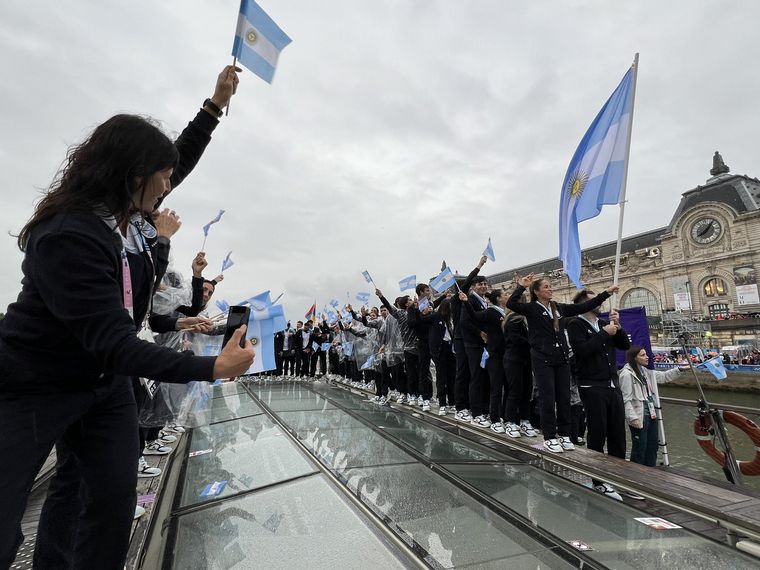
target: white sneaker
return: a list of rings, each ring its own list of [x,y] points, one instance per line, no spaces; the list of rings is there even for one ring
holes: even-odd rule
[[[399,395],[396,400],[398,404],[405,404],[406,402],[404,395]]]
[[[604,483],[594,486],[593,489],[607,497],[617,500],[622,502],[622,497],[611,485]]]
[[[568,436],[562,436],[560,439],[560,444],[565,451],[573,450],[575,449],[575,445],[573,444]]]
[[[407,394],[407,405],[412,406],[416,405],[417,396],[411,394]]]
[[[427,400],[423,400],[421,406],[422,411],[430,411],[430,402]]]
[[[439,405],[439,401],[437,397],[432,397],[430,401],[431,404],[435,406],[437,406]]]
[[[519,429],[520,433],[527,437],[535,437],[538,435],[538,431],[534,428],[529,421],[523,420],[520,424]]]
[[[438,415],[440,416],[444,416],[448,413],[447,412],[446,406],[440,406],[438,411]]]
[[[499,421],[491,424],[490,429],[492,432],[501,434],[505,432],[505,428],[503,423]]]
[[[156,467],[151,467],[143,456],[140,456],[138,463],[138,467],[137,474],[138,478],[148,478],[157,476],[161,474],[161,469]]]
[[[471,420],[471,424],[477,427],[485,428],[489,428],[491,425],[490,419],[489,419],[484,415],[479,415]]]
[[[147,443],[143,451],[142,455],[167,455],[173,451],[172,447],[162,445],[159,440]]]
[[[553,453],[561,453],[564,451],[559,439],[549,439],[544,441],[544,448]]]
[[[138,505],[136,505],[133,520],[135,520],[144,515],[146,511],[142,506]]]
[[[381,396],[378,401],[377,403],[382,406],[385,405],[386,405],[387,400],[386,396]]]
[[[459,421],[467,422],[468,423],[472,421],[472,416],[469,411],[470,410],[464,409],[463,410],[457,411],[455,415],[455,419]]]
[[[377,395],[373,397],[368,400],[373,403],[378,403],[380,400],[380,396],[377,396]]]
[[[175,423],[172,423],[167,425],[163,430],[167,431],[180,434],[185,433],[186,429],[183,427]]]
[[[505,429],[506,435],[512,438],[516,438],[521,437],[521,432],[520,427],[513,423],[506,423]]]
[[[163,443],[173,443],[177,441],[177,437],[167,432],[168,431],[160,430],[158,439]]]

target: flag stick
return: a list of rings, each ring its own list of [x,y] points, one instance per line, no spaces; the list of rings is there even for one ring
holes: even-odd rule
[[[205,246],[207,238],[207,235],[204,234],[203,244],[202,245],[201,252],[204,252],[205,250]]]
[[[633,124],[633,118],[635,107],[635,100],[637,81],[639,53],[636,53],[633,64],[634,71],[632,92],[631,111],[630,126],[627,138],[626,158],[625,162],[622,185],[619,203],[619,220],[615,262],[613,281],[613,285],[618,283],[622,243],[622,237],[627,179],[630,155],[631,139]],[[617,293],[613,295],[611,302],[611,307],[615,308],[617,304]]]
[[[225,116],[229,116],[229,109],[231,100],[231,96],[230,99],[227,104],[225,111]],[[233,69],[237,67],[236,66],[237,59],[235,55],[233,58]],[[234,94],[235,93],[234,89],[232,94]]]

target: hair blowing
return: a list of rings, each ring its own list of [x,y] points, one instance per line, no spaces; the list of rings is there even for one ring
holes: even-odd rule
[[[97,127],[82,143],[70,147],[63,163],[46,192],[36,205],[34,213],[18,235],[17,242],[20,250],[25,251],[32,230],[41,223],[59,213],[80,213],[91,212],[97,205],[104,205],[113,214],[118,224],[127,218],[132,208],[132,198],[135,193],[144,190],[149,178],[156,173],[176,165],[179,155],[172,141],[161,131],[153,120],[132,115],[120,114],[112,117]]]

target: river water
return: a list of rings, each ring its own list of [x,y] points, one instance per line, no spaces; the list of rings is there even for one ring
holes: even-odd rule
[[[663,418],[671,466],[709,476],[722,481],[726,480],[719,465],[706,455],[699,446],[693,432],[693,426],[696,415],[696,405],[692,407],[663,403]],[[760,408],[760,395],[756,394],[721,391],[706,391],[706,397],[711,404],[722,403]],[[738,460],[752,460],[755,454],[754,446],[745,434],[732,426],[727,426],[730,440]],[[696,401],[698,391],[694,388],[690,388],[659,385],[660,396]],[[760,476],[749,477],[745,475],[744,484],[760,491]],[[760,426],[760,415],[743,414],[756,423]],[[628,432],[628,442],[630,450],[630,432]]]

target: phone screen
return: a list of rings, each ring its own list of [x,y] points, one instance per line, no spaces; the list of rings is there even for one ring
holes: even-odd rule
[[[250,307],[246,306],[231,306],[229,312],[222,346],[224,347],[230,339],[236,329],[243,325],[248,325],[250,314]],[[241,340],[240,346],[244,347],[246,338],[244,336]]]

